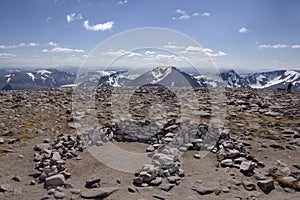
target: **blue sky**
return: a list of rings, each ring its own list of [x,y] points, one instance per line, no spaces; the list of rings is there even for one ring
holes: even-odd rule
[[[0,0],[0,67],[32,67],[79,66],[91,51],[100,43],[116,34],[133,28],[150,27],[161,27],[176,30],[194,39],[203,47],[201,51],[210,56],[219,68],[234,68],[250,70],[295,69],[300,69],[300,1],[296,0],[170,0],[65,0]],[[113,49],[113,51],[120,53],[123,49]],[[172,44],[177,41],[168,41]]]

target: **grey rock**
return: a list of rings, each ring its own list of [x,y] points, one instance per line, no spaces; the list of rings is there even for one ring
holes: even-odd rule
[[[4,149],[3,152],[6,153],[14,153],[14,150],[10,149]]]
[[[46,143],[41,143],[43,144],[39,144],[35,145],[34,150],[37,151],[41,151],[44,152],[42,151],[47,150],[51,149],[51,145]]]
[[[205,195],[210,194],[214,192],[214,189],[210,187],[198,186],[191,189],[193,190],[200,194],[201,195]]]
[[[230,178],[229,180],[228,178],[228,183],[232,184],[236,186],[238,186],[242,184],[241,181],[234,179]]]
[[[143,183],[143,178],[139,177],[135,177],[133,180],[133,184],[139,186]]]
[[[171,177],[167,177],[167,179],[169,182],[169,183],[173,184],[171,183],[176,183],[181,180],[181,178],[177,176],[169,176]]]
[[[246,190],[251,191],[255,190],[256,187],[255,184],[249,181],[243,181],[242,184]]]
[[[49,195],[53,195],[54,194],[56,190],[54,188],[50,188],[52,189],[49,189],[47,194]]]
[[[146,148],[146,152],[151,152],[155,150],[156,149],[152,146],[154,145],[150,145]]]
[[[284,134],[295,134],[295,131],[290,129],[286,129],[281,132]]]
[[[270,193],[274,188],[274,181],[272,179],[268,179],[266,180],[262,180],[257,182],[258,187],[266,194]]]
[[[161,190],[165,191],[169,191],[176,185],[174,184],[163,184],[165,185],[161,185],[160,188]]]
[[[54,193],[54,197],[57,199],[62,199],[66,196],[65,195],[63,192],[57,191]]]
[[[295,193],[295,189],[286,187],[285,189],[284,187],[284,191],[288,193],[294,194]]]
[[[221,167],[232,167],[233,166],[233,162],[232,159],[225,159],[223,160],[222,160],[220,164],[221,164]]]
[[[97,188],[101,186],[100,183],[101,179],[99,178],[95,179],[93,179],[86,181],[85,187],[88,188]]]
[[[4,138],[0,138],[0,144],[3,144],[4,142]]]
[[[240,166],[240,170],[243,174],[248,176],[253,175],[253,172],[255,165],[252,161],[243,161]]]
[[[9,184],[1,184],[0,187],[0,192],[5,192],[9,190],[10,186]]]
[[[297,178],[296,180],[295,178],[291,176],[288,176],[284,177],[281,179],[288,183],[290,183],[297,182]]]
[[[148,184],[152,186],[157,186],[161,184],[162,182],[162,178],[161,177],[157,177]]]
[[[117,187],[106,187],[102,188],[96,188],[84,191],[81,192],[81,197],[85,199],[90,199],[101,198],[105,198],[112,194],[112,193],[117,191],[121,188]]]
[[[79,189],[70,189],[70,193],[73,194],[80,194],[81,190]]]
[[[194,158],[196,159],[200,159],[201,158],[200,154],[196,153],[198,154],[194,154]]]
[[[284,147],[277,143],[272,143],[274,144],[270,144],[270,148],[271,147],[275,149],[285,150],[284,149]]]
[[[130,187],[128,187],[128,191],[132,193],[135,193],[137,191],[136,188]]]
[[[11,179],[17,182],[21,182],[21,177],[19,176],[15,176]]]
[[[61,159],[61,156],[59,152],[53,152],[52,156],[52,160],[55,161],[57,161]]]
[[[227,152],[227,157],[230,158],[236,158],[240,156],[240,152],[238,150],[234,149],[230,149],[228,153]]]
[[[166,197],[159,195],[153,195],[154,198],[161,200],[165,200],[166,198]]]
[[[65,177],[61,174],[56,174],[58,175],[49,176],[51,177],[46,178],[45,183],[46,187],[55,187],[64,185],[65,181]]]

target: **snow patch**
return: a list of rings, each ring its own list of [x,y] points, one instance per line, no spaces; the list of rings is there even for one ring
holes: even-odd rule
[[[30,72],[26,74],[32,79],[33,82],[36,78],[37,77],[33,76],[35,75]]]
[[[155,68],[153,71],[152,69],[152,74],[155,79],[150,82],[153,84],[154,84],[161,81],[162,80],[170,74],[172,73],[172,68],[170,67],[165,68],[163,67],[159,67]]]

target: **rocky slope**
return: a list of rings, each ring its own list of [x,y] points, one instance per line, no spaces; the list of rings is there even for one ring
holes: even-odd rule
[[[0,127],[0,199],[83,199],[87,198],[126,199],[295,199],[299,196],[300,166],[299,160],[300,138],[299,90],[288,93],[280,90],[260,89],[227,89],[224,101],[227,112],[224,119],[224,126],[218,132],[210,125],[215,113],[213,108],[220,105],[210,105],[211,98],[207,90],[199,88],[191,93],[180,87],[180,91],[186,96],[186,102],[182,105],[179,97],[175,98],[171,91],[158,88],[136,88],[134,94],[129,90],[117,90],[112,94],[112,88],[100,88],[96,96],[96,107],[84,106],[86,112],[76,112],[71,106],[72,100],[72,88],[48,89],[29,91],[0,91],[1,100]],[[91,156],[90,148],[104,148],[109,142],[129,152],[146,153],[150,156],[150,163],[139,166],[135,174],[116,170],[105,165],[97,160],[97,155]],[[125,114],[126,99],[121,97],[129,91],[132,96],[129,101],[131,118],[122,118]],[[94,109],[101,128],[87,123]],[[104,154],[121,164],[120,158],[116,158],[107,150]],[[114,103],[112,96],[123,109],[109,109]],[[188,123],[178,118],[187,114],[191,117]],[[195,94],[200,103],[196,105],[191,95]],[[186,106],[193,111],[186,113],[182,111]],[[82,127],[86,128],[84,132],[76,132]],[[141,133],[149,126],[149,131]],[[138,124],[130,125],[132,120]],[[178,132],[183,126],[185,131]],[[163,107],[152,107],[159,104]],[[154,126],[151,122],[158,122]]]

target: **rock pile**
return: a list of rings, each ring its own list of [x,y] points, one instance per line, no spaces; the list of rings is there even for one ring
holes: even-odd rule
[[[55,188],[59,186],[65,186],[65,179],[69,178],[71,175],[65,165],[65,160],[73,158],[80,159],[80,157],[77,152],[80,151],[82,152],[85,147],[83,142],[80,137],[74,137],[70,135],[67,136],[61,135],[54,140],[52,144],[50,143],[49,139],[45,139],[44,143],[38,144],[33,149],[38,152],[34,154],[34,160],[36,163],[35,167],[39,172],[34,175],[39,179],[40,182],[44,182],[46,188]]]

